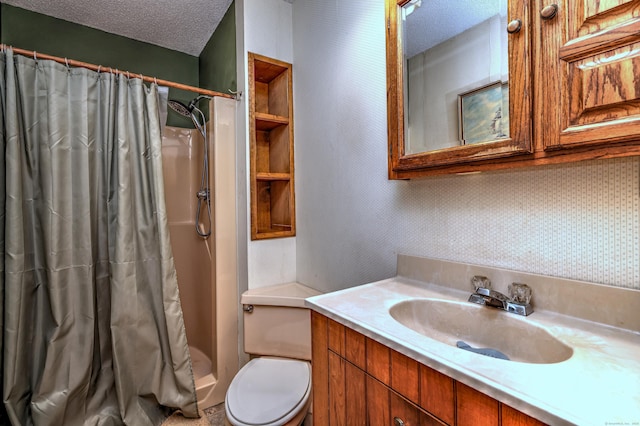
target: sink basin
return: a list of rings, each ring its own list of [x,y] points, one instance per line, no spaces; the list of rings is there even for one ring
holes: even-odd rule
[[[501,310],[467,303],[436,299],[412,299],[394,304],[389,311],[391,316],[401,324],[427,337],[455,346],[459,340],[477,348],[489,348],[497,350],[508,356],[511,361],[541,364],[558,363],[568,359],[573,355],[573,350],[542,327],[531,323],[529,319],[511,314]]]

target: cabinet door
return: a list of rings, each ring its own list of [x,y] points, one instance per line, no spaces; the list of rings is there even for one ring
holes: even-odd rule
[[[420,426],[419,409],[392,391],[390,394],[390,421],[386,424],[397,426]]]
[[[366,418],[365,391],[365,373],[347,361],[345,364],[345,382],[346,404],[346,423],[350,426],[366,426]]]
[[[366,379],[366,399],[367,425],[374,426],[385,426],[389,425],[390,411],[390,389],[380,382],[367,374]]]
[[[329,424],[338,426],[342,425],[355,426],[365,426],[367,417],[366,415],[365,394],[365,374],[364,372],[331,351],[328,351],[329,387]]]
[[[501,404],[501,417],[502,419],[501,426],[544,426],[546,424],[525,414],[506,405]]]
[[[636,77],[640,71],[640,3],[636,0],[536,0],[534,15],[534,27],[535,37],[540,43],[536,50],[536,96],[534,110],[538,146],[542,146],[545,150],[606,144],[613,149],[623,149],[622,144],[638,137],[640,130],[640,85]],[[558,14],[550,19],[543,19],[541,11],[553,3],[558,3]]]
[[[312,335],[312,379],[313,393],[312,391],[314,424],[317,426],[325,426],[329,424],[329,387],[328,334],[328,319],[322,315],[312,311],[311,313]]]
[[[420,406],[447,424],[452,425],[455,423],[455,408],[454,379],[421,364],[420,369]]]
[[[456,409],[457,417],[456,424],[462,426],[499,426],[499,403],[494,399],[461,383],[456,382]]]
[[[345,371],[345,360],[329,350],[328,360],[329,372],[329,424],[333,426],[347,426],[346,417]]]

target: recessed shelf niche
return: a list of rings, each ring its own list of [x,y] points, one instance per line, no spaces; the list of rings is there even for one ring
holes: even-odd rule
[[[250,160],[251,168],[250,174],[251,186],[251,240],[295,236],[295,208],[294,185],[293,140],[292,69],[291,64],[252,53],[248,53],[249,79]]]

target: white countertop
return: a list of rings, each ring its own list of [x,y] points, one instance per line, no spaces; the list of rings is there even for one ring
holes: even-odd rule
[[[544,328],[558,339],[573,348],[573,354],[568,360],[553,364],[533,364],[501,360],[469,352],[424,336],[400,324],[389,315],[389,308],[398,302],[416,298],[433,298],[466,302],[470,292],[399,276],[393,278],[307,299],[305,305],[318,312],[494,398],[551,425],[575,424],[580,425],[640,425],[640,332],[611,326],[549,311],[536,311],[525,319]],[[640,316],[640,306],[636,306],[636,313]],[[609,304],[606,309],[617,309]]]

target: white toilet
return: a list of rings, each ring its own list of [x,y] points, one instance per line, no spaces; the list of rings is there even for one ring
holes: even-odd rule
[[[245,351],[253,357],[237,374],[232,381],[226,394],[225,403],[227,422],[235,426],[289,426],[300,425],[307,415],[311,402],[311,335],[310,312],[304,305],[304,299],[320,293],[296,282],[281,285],[250,290],[242,294],[241,301],[244,311],[244,341]]]

